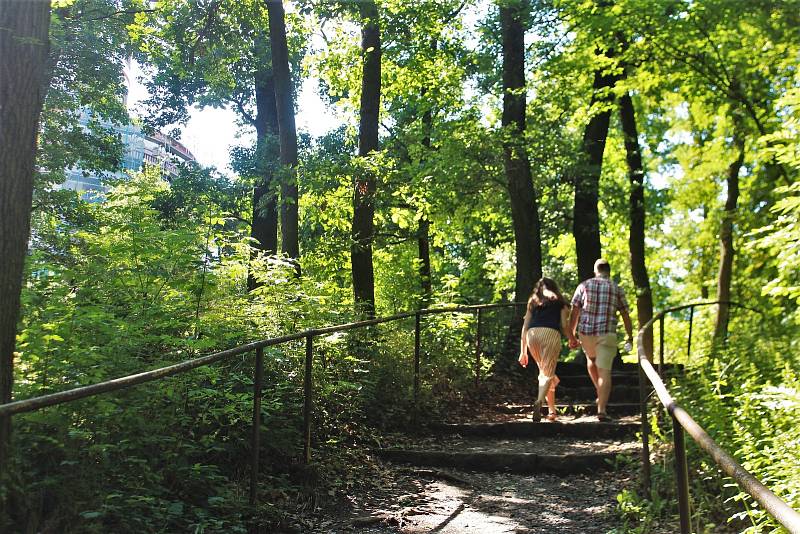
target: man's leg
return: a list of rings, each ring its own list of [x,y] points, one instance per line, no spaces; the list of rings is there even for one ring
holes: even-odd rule
[[[597,345],[597,357],[595,363],[598,376],[598,414],[606,414],[607,406],[612,387],[611,373],[613,361],[616,354],[616,334],[609,334],[600,338]]]
[[[612,387],[611,376],[611,369],[604,369],[597,367],[598,377],[598,397],[597,408],[598,414],[606,414],[608,401]]]
[[[587,367],[587,371],[599,397],[599,393],[598,370],[595,361],[597,355],[598,341],[598,336],[585,336],[581,335],[580,338],[582,348],[586,356]]]
[[[587,370],[590,377],[599,395],[599,380],[598,369],[595,363],[595,357],[589,357],[587,353]]]

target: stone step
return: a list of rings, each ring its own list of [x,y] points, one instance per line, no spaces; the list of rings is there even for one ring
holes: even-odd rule
[[[609,422],[599,422],[592,418],[580,418],[568,421],[558,420],[554,422],[544,421],[540,422],[526,421],[519,421],[495,423],[447,423],[431,424],[430,430],[443,434],[457,434],[463,436],[505,437],[528,438],[541,438],[559,436],[567,436],[575,438],[597,439],[602,438],[620,438],[633,436],[640,426],[633,417]]]
[[[568,362],[558,361],[556,368],[556,374],[561,375],[575,375],[586,374],[586,366],[585,362],[578,362],[572,361]],[[636,374],[638,371],[638,364],[632,363],[623,363],[618,358],[614,360],[613,371],[615,373],[625,373]]]
[[[420,466],[454,468],[493,472],[508,472],[520,474],[549,473],[569,474],[611,468],[617,455],[634,455],[640,451],[639,443],[597,439],[585,441],[557,437],[533,440],[515,439],[504,440],[456,439],[418,444],[403,448],[382,449],[375,452],[387,460]]]
[[[597,393],[593,385],[577,387],[562,387],[560,384],[556,391],[556,400],[567,403],[591,403],[595,402]],[[609,402],[614,403],[639,403],[639,390],[638,386],[626,385],[614,385],[612,381],[612,390],[610,395]],[[534,386],[532,394],[535,397],[538,388]]]
[[[582,374],[572,375],[558,375],[560,380],[559,387],[591,387],[593,384],[587,372],[583,372]],[[622,373],[612,372],[612,384],[617,385],[627,385],[638,386],[638,374],[634,373]]]
[[[557,403],[556,407],[559,415],[596,415],[597,411],[597,406],[593,403]],[[607,412],[614,416],[628,416],[640,413],[640,407],[639,403],[608,403]],[[513,414],[531,414],[533,409],[532,404],[515,404],[508,403],[496,405],[495,409],[500,413]],[[542,406],[542,414],[546,415],[548,411],[547,406]]]

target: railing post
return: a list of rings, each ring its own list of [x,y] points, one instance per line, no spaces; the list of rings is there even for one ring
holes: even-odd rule
[[[649,425],[647,409],[647,402],[646,379],[644,371],[640,363],[638,367],[639,392],[640,412],[642,443],[641,457],[642,465],[642,480],[643,492],[649,499],[651,495],[651,470],[649,444],[649,434],[650,430]]]
[[[476,337],[475,346],[475,388],[477,389],[479,386],[480,373],[481,361],[481,335],[482,313],[482,309],[478,307],[477,312]]]
[[[690,309],[689,328],[687,344],[687,361],[690,359],[691,353],[692,334],[693,326],[694,306],[691,306]]]
[[[689,505],[688,469],[684,439],[683,428],[674,416],[671,414],[673,425],[673,433],[675,457],[675,465],[677,480],[677,487],[680,517],[680,526],[682,534],[689,534],[691,531],[691,521]]]
[[[309,465],[311,458],[311,435],[313,398],[312,366],[313,358],[313,335],[307,335],[306,340],[305,369],[304,382],[304,447],[303,460],[305,465]]]
[[[258,503],[257,491],[257,487],[259,468],[260,446],[260,430],[263,381],[263,348],[259,347],[256,351],[256,355],[254,377],[254,390],[253,409],[252,430],[251,453],[250,494],[250,505],[254,506]]]
[[[420,324],[420,314],[416,312],[415,317],[414,357],[413,393],[413,419],[416,424],[418,413],[418,409],[420,382],[420,347],[421,343],[420,338],[421,333]]]
[[[665,317],[666,316],[662,315],[659,320],[659,357],[658,372],[659,376],[663,379],[664,358],[664,331]]]

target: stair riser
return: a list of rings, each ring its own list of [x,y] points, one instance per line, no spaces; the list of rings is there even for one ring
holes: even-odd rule
[[[382,450],[377,453],[387,460],[420,466],[454,468],[487,472],[502,472],[520,474],[554,473],[561,474],[570,474],[609,469],[613,467],[614,460],[618,453],[608,453],[558,456],[517,453],[454,453],[435,451]]]
[[[572,401],[580,403],[594,403],[597,393],[593,386],[573,388],[563,387],[559,386],[556,390],[556,401]],[[639,391],[637,387],[622,385],[613,385],[609,400],[609,402],[616,403],[634,403],[639,402]],[[532,393],[532,397],[536,397],[538,388],[534,387]]]
[[[557,410],[559,415],[570,416],[597,415],[597,408],[595,404],[578,405],[557,405]],[[620,417],[622,416],[635,415],[640,413],[640,408],[638,404],[630,403],[615,405],[609,405],[607,409],[609,414]],[[513,414],[524,414],[528,415],[532,414],[532,404],[525,406],[498,406],[497,411],[502,413]],[[546,406],[541,411],[543,416],[549,412]]]
[[[544,422],[540,423],[526,422],[468,425],[449,424],[432,426],[432,430],[444,433],[466,436],[535,438],[540,437],[567,436],[577,438],[597,439],[604,438],[626,438],[631,436],[640,429],[640,425],[633,423],[609,423],[589,422],[577,424],[569,424]]]
[[[587,373],[576,375],[558,375],[560,382],[558,387],[566,387],[570,388],[581,387],[593,387],[593,383]],[[612,374],[612,384],[617,385],[621,385],[638,386],[639,376],[632,374],[627,373],[623,374]]]

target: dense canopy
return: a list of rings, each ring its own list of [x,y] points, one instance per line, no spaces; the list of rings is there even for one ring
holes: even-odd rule
[[[797,509],[800,504],[797,418],[800,414],[800,312],[800,3],[796,0],[377,0],[373,1],[181,0],[0,0],[0,27],[21,28],[13,39],[0,31],[0,290],[0,402],[32,397],[175,363],[213,350],[309,328],[436,306],[525,301],[541,275],[555,279],[568,297],[600,256],[610,261],[613,276],[629,295],[635,326],[667,306],[701,300],[736,301],[756,310],[754,314],[720,305],[696,312],[696,348],[688,358],[680,341],[688,326],[679,316],[666,321],[668,360],[685,365],[686,377],[676,391],[720,442]],[[251,510],[240,492],[246,462],[239,445],[247,436],[253,362],[245,356],[137,389],[20,416],[0,427],[0,454],[12,473],[2,479],[0,530],[79,532],[132,531],[240,531],[250,521],[279,526],[313,493],[344,497],[358,482],[344,476],[350,456],[378,433],[411,423],[411,372],[402,354],[413,352],[414,340],[407,325],[318,339],[326,366],[319,370],[314,441],[322,458],[310,491],[306,473],[293,472],[301,436],[302,345],[268,348],[263,414],[267,463],[261,487],[270,504]],[[241,134],[231,145],[228,169],[189,163],[168,177],[157,165],[126,169],[124,127],[179,136],[190,118],[212,108],[225,109]],[[426,353],[422,401],[432,415],[469,396],[474,348],[471,316],[433,316],[424,330]],[[751,520],[755,532],[775,526],[768,515],[752,509],[707,461],[697,460],[698,513],[710,522]],[[515,355],[503,346],[519,332],[520,316],[494,314],[480,372],[498,377],[513,373]],[[628,493],[620,496],[621,516],[645,533],[653,516],[674,510]],[[307,94],[314,94],[338,121],[320,136],[294,126],[315,121]],[[77,169],[104,181],[96,196],[60,188],[68,171]],[[150,95],[135,107],[125,105],[132,66]]]

